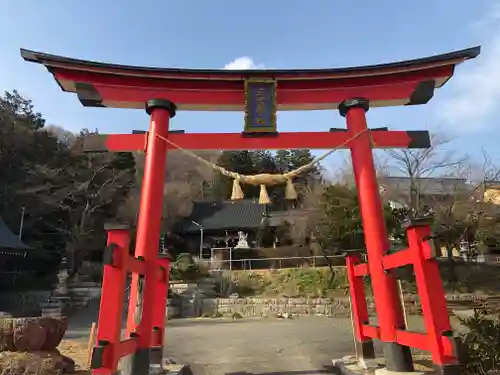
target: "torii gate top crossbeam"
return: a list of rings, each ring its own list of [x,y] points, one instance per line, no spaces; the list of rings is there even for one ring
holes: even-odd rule
[[[245,82],[251,79],[271,80],[276,83],[276,110],[303,110],[336,109],[344,99],[362,97],[370,101],[370,107],[412,105],[425,104],[433,97],[434,89],[443,86],[453,74],[456,65],[479,56],[480,46],[459,51],[425,58],[379,65],[333,69],[277,70],[250,70],[242,71],[135,67],[74,59],[21,49],[21,56],[26,60],[44,65],[54,76],[63,91],[76,93],[84,106],[144,109],[144,103],[151,98],[167,98],[176,104],[178,110],[201,110],[205,111],[240,110],[245,109]]]

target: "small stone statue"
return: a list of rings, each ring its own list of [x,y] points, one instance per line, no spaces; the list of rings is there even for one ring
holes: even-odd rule
[[[239,231],[238,234],[239,237],[237,245],[236,244],[235,248],[249,248],[249,246],[247,240],[248,235],[241,231]]]

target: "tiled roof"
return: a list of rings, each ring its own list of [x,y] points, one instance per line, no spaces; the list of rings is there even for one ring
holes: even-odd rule
[[[259,204],[257,200],[248,200],[247,199],[234,201],[204,201],[194,202],[193,209],[190,215],[176,225],[174,229],[177,232],[199,232],[200,229],[193,221],[202,226],[205,231],[214,230],[232,230],[255,229],[262,225],[266,211],[266,206]]]
[[[418,181],[420,193],[426,195],[449,195],[454,194],[460,191],[467,191],[470,187],[466,179],[448,178],[419,178]],[[399,193],[408,194],[410,190],[410,177],[384,177],[380,179],[380,185],[382,185],[382,190],[397,190]]]
[[[26,250],[31,248],[22,242],[18,238],[7,226],[0,216],[0,249],[13,249]]]
[[[277,227],[286,223],[290,225],[300,225],[301,221],[307,221],[308,217],[312,212],[313,210],[294,209],[294,210],[285,211],[281,211],[271,212],[269,216],[269,226]]]

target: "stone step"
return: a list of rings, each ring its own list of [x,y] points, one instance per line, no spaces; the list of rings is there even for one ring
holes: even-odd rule
[[[92,296],[86,295],[77,294],[77,295],[70,294],[70,295],[73,300],[87,300],[92,298]]]

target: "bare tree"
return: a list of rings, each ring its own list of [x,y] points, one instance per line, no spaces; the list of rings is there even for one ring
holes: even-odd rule
[[[344,184],[350,186],[355,186],[355,181],[352,160],[350,155],[345,155],[342,160],[341,166],[337,170],[335,174],[333,179],[335,183]],[[374,159],[374,164],[376,172],[378,179],[388,175],[390,171],[389,160],[386,155],[379,152],[375,151],[373,155]]]
[[[51,168],[41,165],[36,165],[27,172],[27,179],[30,187],[18,193],[26,197],[32,197],[38,204],[31,204],[32,214],[42,214],[36,210],[42,210],[46,213],[57,212],[58,220],[43,223],[47,226],[63,235],[66,241],[66,252],[71,269],[76,273],[80,258],[86,250],[99,247],[99,243],[102,239],[94,234],[102,232],[102,225],[106,215],[114,215],[123,203],[134,182],[133,177],[134,171],[133,164],[127,166],[117,165],[117,155],[110,154],[91,154],[79,157],[74,155],[73,162],[63,168]]]
[[[162,221],[164,230],[168,230],[176,220],[182,217],[188,216],[191,212],[194,200],[203,200],[205,184],[213,180],[214,170],[208,166],[198,161],[194,158],[179,151],[172,151],[168,153],[165,175],[164,200],[163,207],[163,219]],[[133,194],[132,203],[129,209],[137,215],[139,209],[140,197],[140,187],[143,175],[144,157],[144,153],[135,153],[136,166],[138,185]],[[200,151],[195,154],[212,163],[217,162],[221,152],[207,151]]]
[[[319,203],[326,187],[324,183],[317,182],[306,187],[308,191],[304,194],[304,198],[300,210],[290,212],[290,218],[289,222],[293,225],[293,230],[290,231],[290,235],[294,242],[299,243],[304,243],[305,239],[314,237],[314,233],[321,215]],[[311,254],[315,256],[319,254]]]
[[[466,254],[469,259],[478,256],[478,244],[490,237],[499,237],[500,231],[500,224],[498,207],[485,199],[485,194],[488,190],[491,183],[497,182],[500,175],[500,168],[496,167],[489,156],[483,151],[483,163],[471,163],[455,166],[449,169],[445,175],[448,179],[446,195],[434,196],[434,202],[428,202],[432,208],[432,214],[434,221],[434,231],[439,237],[440,245],[446,248],[448,260],[450,281],[456,280],[453,250],[458,249]]]
[[[445,147],[454,140],[441,134],[435,134],[431,137],[432,141],[432,146],[427,149],[416,149],[386,150],[386,153],[389,158],[388,163],[390,170],[395,171],[397,175],[406,177],[408,180],[407,192],[400,187],[396,189],[398,191],[389,191],[388,194],[397,199],[403,199],[409,208],[410,216],[419,215],[423,205],[422,197],[425,193],[425,187],[423,183],[423,179],[439,176],[442,177],[450,174],[450,171],[463,169],[468,160],[467,156],[457,154],[456,150],[450,150]]]
[[[476,241],[480,241],[484,245],[488,246],[492,239],[494,246],[498,245],[498,240],[500,237],[500,213],[499,209],[500,199],[500,168],[499,164],[494,162],[484,149],[483,151],[483,159],[481,163],[471,165],[471,182],[473,186],[470,193],[470,199],[474,204],[474,209],[472,214],[473,221],[475,225],[475,233]]]
[[[48,125],[43,128],[43,130],[53,135],[63,143],[67,145],[71,145],[77,140],[77,136],[73,133],[61,127],[54,125]]]

